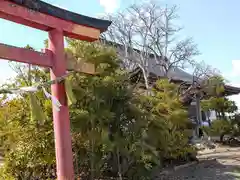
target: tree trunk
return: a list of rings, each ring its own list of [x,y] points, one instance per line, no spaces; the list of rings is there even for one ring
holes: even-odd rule
[[[145,86],[146,87],[147,95],[149,95],[149,91],[150,89],[148,79],[148,73],[140,64],[139,66],[141,69],[143,74]]]
[[[117,156],[118,170],[119,180],[122,180],[122,171],[121,168],[122,170],[121,166],[120,157],[120,152],[118,146],[117,148]]]
[[[95,177],[94,170],[94,160],[95,156],[94,152],[95,154],[94,150],[95,146],[94,136],[93,135],[91,141],[90,139],[91,143],[91,151],[90,166],[91,170],[89,171],[91,172],[90,177],[91,180],[94,180],[94,175]],[[92,134],[95,130],[95,127],[94,118],[91,122],[92,127],[91,130]]]

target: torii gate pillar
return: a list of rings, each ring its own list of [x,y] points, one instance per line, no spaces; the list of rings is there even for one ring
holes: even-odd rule
[[[70,60],[65,61],[64,44],[64,36],[90,42],[97,40],[102,32],[106,31],[111,22],[80,15],[51,5],[39,0],[0,0],[0,18],[1,18],[34,28],[49,32],[49,50],[44,53],[33,51],[26,49],[0,44],[0,59],[4,59],[14,61],[51,68],[51,79],[54,80],[58,77],[65,75],[67,70],[73,70],[92,74],[91,66],[83,63],[71,64]],[[51,86],[52,94],[57,97],[61,104],[60,111],[56,111],[53,107],[53,114],[55,142],[55,147],[57,167],[57,172],[58,180],[74,180],[73,161],[70,128],[69,111],[67,105],[64,81]]]
[[[66,95],[64,87],[64,82],[51,85],[52,93],[61,103],[60,112],[53,108],[54,131],[55,141],[55,148],[57,167],[58,179],[70,180],[74,179],[73,164],[72,150],[71,141],[70,129],[69,112],[67,104]],[[53,67],[51,70],[51,79],[53,80],[66,74],[66,64],[64,50],[64,40],[63,31],[55,29],[49,32],[49,48],[52,52],[52,59]]]

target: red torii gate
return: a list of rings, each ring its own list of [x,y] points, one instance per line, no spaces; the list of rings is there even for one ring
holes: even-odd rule
[[[80,15],[51,5],[39,0],[0,0],[0,18],[1,18],[38,29],[49,32],[49,48],[43,53],[6,45],[0,43],[0,58],[20,62],[51,68],[51,80],[55,80],[56,78],[65,75],[68,68],[68,63],[65,59],[64,48],[64,36],[74,38],[91,42],[99,39],[100,33],[106,31],[111,22]],[[66,99],[66,95],[64,86],[64,82],[51,85],[52,94],[59,100],[62,105],[59,112],[53,109],[54,132],[55,138],[55,147],[57,167],[57,172],[58,180],[74,180],[73,162],[70,129],[69,112]],[[81,71],[88,73],[89,70],[85,70],[80,67]]]

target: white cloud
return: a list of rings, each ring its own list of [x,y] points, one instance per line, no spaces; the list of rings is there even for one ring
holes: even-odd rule
[[[234,77],[240,77],[240,60],[232,60],[232,74],[230,74]]]
[[[226,71],[223,75],[229,82],[226,84],[236,87],[240,87],[240,60],[232,60],[232,66],[230,71]],[[235,95],[228,97],[232,100],[235,101],[239,109],[240,109],[240,94],[239,95]]]
[[[236,78],[240,78],[240,60],[232,60],[232,67],[231,71],[230,71],[223,73],[224,76],[230,80]]]
[[[105,13],[112,13],[119,8],[120,4],[120,0],[99,0],[101,6],[103,6],[105,10]]]

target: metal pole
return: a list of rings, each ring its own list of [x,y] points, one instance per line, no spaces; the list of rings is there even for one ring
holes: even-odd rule
[[[67,100],[65,91],[64,82],[60,82],[52,85],[51,87],[52,93],[60,102],[62,106],[61,105],[60,112],[53,108],[54,133],[55,139],[55,148],[57,168],[57,172],[58,180],[74,180],[73,160],[71,140],[69,112],[67,104]],[[55,80],[57,76],[58,77],[62,76],[66,74],[66,64],[64,52],[64,40],[63,31],[55,29],[49,32],[49,49],[53,54],[53,65],[51,71],[51,80]]]

